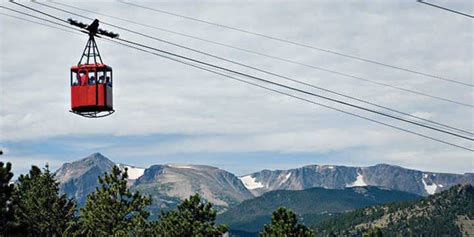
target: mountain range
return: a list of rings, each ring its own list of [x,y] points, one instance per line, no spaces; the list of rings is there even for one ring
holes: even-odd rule
[[[122,169],[127,168],[127,173],[129,174],[128,185],[132,190],[138,190],[153,197],[153,204],[152,209],[164,209],[173,208],[184,199],[197,192],[205,199],[212,202],[219,210],[253,197],[251,193],[236,176],[228,172],[214,167],[195,165],[176,165],[172,164],[162,165],[154,165],[146,169],[129,165],[115,163],[99,153],[95,153],[87,157],[71,163],[64,163],[56,172],[56,177],[59,183],[60,190],[71,198],[75,198],[79,207],[84,204],[88,193],[93,192],[98,185],[97,178],[105,172],[110,172],[113,166],[116,165]]]
[[[128,170],[130,188],[151,195],[154,201],[153,208],[160,209],[172,208],[185,198],[194,193],[198,193],[207,200],[212,202],[221,212],[242,202],[275,190],[303,190],[318,187],[329,189],[341,189],[358,186],[375,186],[426,196],[443,191],[454,185],[461,183],[474,183],[474,174],[470,173],[462,174],[451,174],[419,171],[386,164],[382,164],[366,167],[352,167],[328,165],[311,165],[289,170],[264,170],[239,177],[227,171],[210,166],[182,164],[167,164],[153,165],[147,168],[115,163],[100,153],[95,153],[89,156],[71,163],[64,163],[56,172],[56,177],[60,184],[60,190],[69,196],[76,198],[79,207],[83,205],[89,192],[94,191],[97,184],[97,177],[110,170],[115,165]]]
[[[360,186],[374,186],[383,187],[395,190],[403,191],[425,196],[443,191],[456,184],[463,183],[474,183],[474,173],[458,174],[454,174],[427,172],[403,168],[398,166],[382,164],[366,167],[352,167],[328,165],[310,165],[299,168],[286,170],[264,170],[244,176],[240,177],[244,184],[253,194],[257,196],[269,191],[276,190],[302,190],[315,187],[321,187],[331,189],[342,189],[347,187]]]

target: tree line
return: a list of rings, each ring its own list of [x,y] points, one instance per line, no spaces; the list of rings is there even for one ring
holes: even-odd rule
[[[20,175],[16,183],[12,181],[13,176],[11,163],[0,162],[0,236],[154,236],[171,237],[180,236],[184,237],[199,236],[221,236],[228,232],[227,226],[223,224],[216,224],[217,211],[198,194],[193,195],[186,199],[173,210],[161,212],[157,220],[149,220],[150,212],[146,209],[152,202],[152,198],[137,191],[133,191],[127,188],[127,168],[123,172],[115,165],[110,172],[98,177],[99,184],[95,191],[88,194],[84,207],[77,210],[75,199],[60,193],[59,184],[47,165],[42,169],[32,165],[29,173]],[[315,236],[313,231],[302,224],[298,224],[297,216],[290,210],[282,207],[273,212],[271,223],[265,225],[259,234],[266,237],[280,236],[297,237]]]

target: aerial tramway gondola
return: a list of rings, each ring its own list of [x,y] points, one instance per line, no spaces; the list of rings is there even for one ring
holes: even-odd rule
[[[71,112],[87,118],[95,118],[108,116],[115,112],[113,108],[113,81],[112,68],[103,63],[100,53],[94,38],[98,32],[101,34],[111,34],[117,38],[118,35],[104,31],[98,28],[99,22],[96,18],[91,25],[86,25],[69,19],[69,22],[86,30],[85,33],[88,33],[89,37],[81,57],[77,65],[72,66],[70,70],[71,100]]]

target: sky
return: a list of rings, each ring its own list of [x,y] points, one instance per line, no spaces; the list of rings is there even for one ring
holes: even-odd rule
[[[351,166],[366,166],[385,163],[427,171],[461,173],[474,172],[474,156],[472,152],[446,145],[338,112],[254,87],[213,74],[99,39],[97,41],[104,62],[114,69],[114,114],[106,118],[86,119],[70,113],[69,68],[77,63],[87,39],[85,35],[71,33],[0,15],[0,148],[5,152],[0,160],[12,162],[15,174],[27,172],[31,165],[43,166],[47,163],[54,171],[63,164],[99,152],[116,162],[143,167],[155,164],[180,163],[212,165],[240,175],[267,169],[287,169],[312,164],[331,164]],[[473,45],[474,27],[472,19],[412,1],[331,1],[133,1],[138,4],[271,36],[432,74],[473,84]],[[473,105],[474,93],[473,88],[354,60],[257,36],[110,1],[91,2],[68,1],[70,5],[262,53],[357,76]],[[240,51],[98,15],[64,7],[68,10],[183,45],[392,108],[474,132],[473,108],[421,96],[341,76]],[[278,78],[182,49],[102,24],[101,28],[119,33],[120,37],[223,66],[335,98],[340,98],[318,90],[287,82]],[[309,99],[471,148],[474,143],[310,97],[302,96]],[[473,14],[474,4],[470,1],[429,1],[446,7]],[[88,23],[85,19],[49,9],[31,2],[22,2],[65,19],[70,17]],[[28,12],[4,0],[1,5]],[[1,8],[0,13],[16,15]]]

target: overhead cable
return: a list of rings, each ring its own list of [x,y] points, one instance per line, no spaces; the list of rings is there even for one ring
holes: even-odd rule
[[[428,73],[426,73],[412,69],[402,67],[393,65],[376,60],[364,58],[359,56],[351,55],[350,54],[328,49],[314,46],[285,39],[256,32],[251,31],[218,23],[213,22],[196,18],[158,9],[145,6],[134,3],[122,1],[119,0],[119,2],[125,4],[136,7],[149,10],[160,13],[194,21],[207,24],[240,32],[257,36],[289,44],[312,49],[331,54],[336,55],[355,60],[377,65],[394,69],[411,73],[435,79],[471,87],[474,87],[473,84],[460,81],[443,77]]]
[[[387,126],[419,136],[435,141],[460,148],[465,150],[474,151],[473,149],[455,144],[439,139],[431,137],[426,135],[411,131],[410,130],[398,127],[375,120],[374,119],[366,118],[367,120],[371,121]],[[122,39],[117,39],[124,42],[147,48],[150,46],[142,45],[140,44],[135,42],[129,41]],[[167,53],[169,56],[176,57],[193,62],[194,63],[198,63],[191,60],[190,60],[183,56]],[[215,67],[215,65],[202,64],[202,65],[207,66],[209,66],[220,70],[224,70],[225,69],[219,67]],[[268,81],[268,82],[264,79],[261,79],[262,82],[267,82],[268,84],[277,85],[279,84],[277,83],[276,83]],[[249,77],[245,74],[239,73],[237,72],[236,74],[244,76],[248,78],[255,78],[252,76]],[[284,85],[281,87],[288,89],[292,88]],[[344,111],[337,108],[332,108],[340,112]],[[353,115],[362,118],[360,115],[355,114]],[[298,91],[305,94],[309,94],[302,91]],[[178,59],[174,59],[174,61],[178,60],[179,61],[183,61]],[[150,53],[156,54],[158,53],[151,52],[150,50]],[[321,106],[327,107],[327,105],[323,105]],[[141,51],[145,50],[142,47]],[[322,104],[316,103],[320,106]],[[166,50],[165,52],[160,52],[162,53],[166,53]],[[76,30],[80,32],[79,30],[75,29]],[[69,27],[73,29],[75,28]],[[136,47],[137,49],[140,47]],[[157,51],[156,49],[153,51]],[[351,114],[351,112],[347,113]],[[115,40],[110,40],[113,41]],[[121,42],[116,42],[119,43]],[[134,47],[136,46],[131,46]],[[162,55],[165,56],[167,55]]]
[[[142,24],[138,22],[129,20],[84,9],[58,2],[51,2],[59,5],[64,6],[79,10],[112,18],[155,29],[161,30],[166,32],[180,35],[227,47],[270,58],[314,69],[357,80],[402,91],[421,96],[467,107],[474,108],[474,105],[426,93],[401,87],[395,86],[379,81],[365,78],[330,69],[303,63],[287,59],[258,52],[229,45],[184,34],[145,24]],[[156,37],[155,37],[110,23],[102,22],[104,24],[126,31],[133,33],[155,40],[165,43],[169,43],[169,41],[165,41]],[[43,3],[39,2],[34,2],[46,7],[67,13],[72,15],[81,17],[86,19],[93,20],[93,18],[89,17]]]
[[[469,15],[469,14],[454,10],[449,8],[443,7],[439,5],[434,4],[420,0],[417,0],[417,2],[424,4],[447,11],[461,15],[471,18],[474,18],[474,16],[473,15]]]

